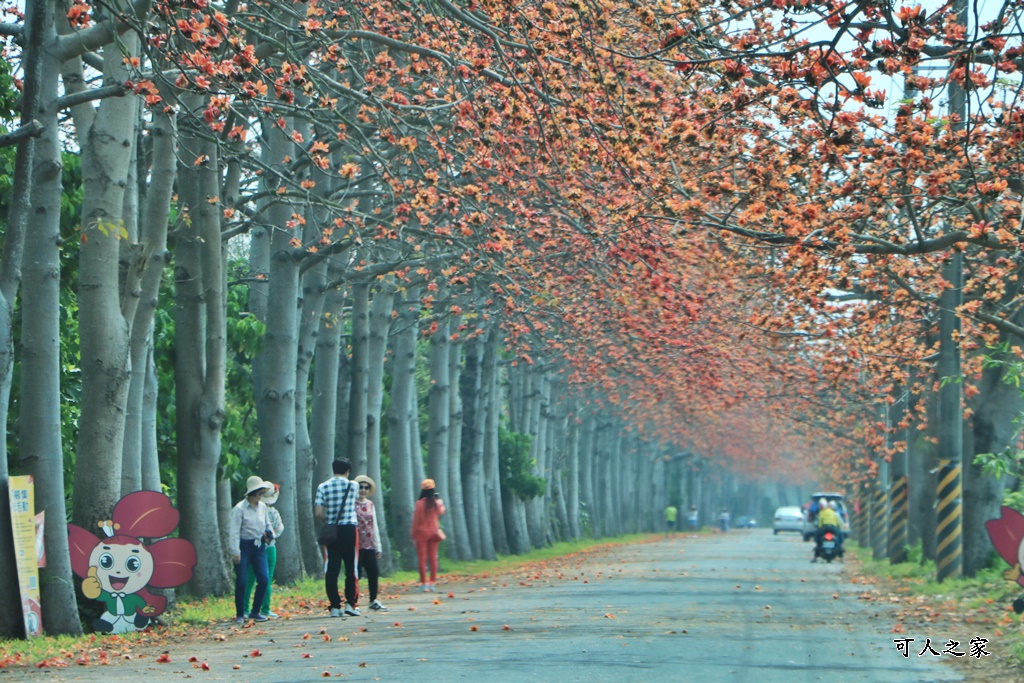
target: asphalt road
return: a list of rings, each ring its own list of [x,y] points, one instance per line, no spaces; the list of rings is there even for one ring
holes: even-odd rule
[[[341,620],[296,610],[288,617],[240,630],[228,622],[189,640],[170,640],[164,647],[170,662],[157,663],[159,651],[133,652],[130,660],[114,655],[109,666],[77,666],[48,670],[0,671],[0,681],[25,680],[69,681],[172,680],[300,682],[329,677],[352,681],[468,681],[492,683],[621,683],[661,681],[754,681],[758,683],[962,681],[969,655],[951,667],[952,655],[919,655],[929,637],[940,651],[949,639],[959,640],[965,652],[972,637],[986,637],[993,661],[999,654],[997,637],[976,631],[893,634],[895,607],[841,564],[810,564],[810,548],[796,534],[773,536],[770,530],[739,530],[720,535],[677,535],[667,540],[616,548],[535,567],[520,574],[441,582],[435,594],[414,592],[407,586],[385,587],[388,613]],[[913,637],[905,658],[892,640]],[[978,667],[986,665],[986,657],[973,658]]]

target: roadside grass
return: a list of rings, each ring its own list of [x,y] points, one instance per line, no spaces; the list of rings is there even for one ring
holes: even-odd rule
[[[878,578],[895,587],[903,607],[901,614],[904,618],[894,626],[893,631],[899,633],[912,624],[927,624],[949,622],[987,627],[1001,640],[1001,649],[1009,654],[1013,666],[1024,672],[1024,617],[1013,612],[1012,603],[1022,592],[1021,586],[1004,578],[1002,573],[1011,567],[995,554],[990,566],[980,571],[973,577],[937,581],[935,561],[923,559],[920,544],[908,548],[908,562],[891,565],[888,560],[873,560],[871,549],[850,542],[848,549],[854,554],[862,575]]]
[[[112,636],[89,634],[80,637],[64,636],[46,636],[30,640],[0,640],[0,670],[10,667],[29,666],[47,668],[104,663],[112,657],[131,657],[132,649],[174,637],[190,636],[206,630],[220,622],[229,622],[235,614],[233,595],[196,599],[184,595],[178,599],[172,611],[162,615],[163,625],[149,631]],[[633,534],[613,538],[581,540],[559,543],[521,555],[500,556],[494,561],[480,560],[465,563],[441,558],[440,572],[444,579],[457,580],[536,570],[548,562],[581,556],[616,546],[655,541],[663,538],[663,534]],[[304,613],[327,608],[322,579],[308,578],[294,585],[273,587],[272,609],[282,615]],[[380,593],[384,596],[394,589],[418,583],[418,571],[397,571],[381,579]],[[365,583],[360,587],[365,594]]]

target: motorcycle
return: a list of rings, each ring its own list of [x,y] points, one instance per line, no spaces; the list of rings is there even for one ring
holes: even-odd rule
[[[823,559],[830,564],[834,558],[842,558],[844,552],[842,546],[842,541],[839,530],[832,526],[825,526],[819,532],[818,539],[818,543],[815,549],[815,557]]]

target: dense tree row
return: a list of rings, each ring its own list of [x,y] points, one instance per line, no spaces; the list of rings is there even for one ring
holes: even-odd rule
[[[379,482],[389,557],[411,558],[406,531],[419,478],[434,477],[451,507],[449,553],[462,559],[522,551],[559,539],[648,528],[663,503],[684,493],[709,511],[730,488],[731,473],[773,479],[812,475],[850,489],[875,479],[894,455],[913,463],[916,496],[925,501],[931,458],[1013,449],[1023,400],[991,349],[1019,358],[1019,83],[994,80],[1020,68],[1019,8],[1006,4],[991,22],[969,26],[953,5],[929,15],[890,3],[681,3],[495,2],[116,2],[56,4],[30,0],[0,30],[19,71],[22,121],[1,142],[16,146],[0,276],[0,418],[17,386],[17,470],[34,473],[47,518],[91,527],[125,492],[169,486],[182,513],[180,533],[196,543],[199,565],[190,591],[216,595],[228,586],[227,556],[219,530],[247,465],[284,487],[277,505],[293,533],[282,536],[277,574],[285,582],[319,571],[311,497],[337,454]],[[49,632],[78,631],[63,524],[49,524],[43,615]],[[74,292],[81,409],[71,444],[64,437],[61,305]],[[987,555],[980,522],[999,502],[1003,483],[972,474],[971,562]],[[890,99],[868,86],[876,72],[901,75],[907,95],[891,118],[871,112]],[[62,221],[67,154],[81,161],[81,191],[71,226]],[[250,412],[258,440],[239,436],[234,417]],[[950,70],[946,78],[919,74],[929,59]],[[236,455],[242,438],[260,450],[251,460]],[[0,588],[12,588],[13,569],[0,563]],[[949,86],[953,103],[944,115],[934,103]],[[0,632],[14,632],[16,615],[6,616]],[[61,258],[76,251],[73,278]]]

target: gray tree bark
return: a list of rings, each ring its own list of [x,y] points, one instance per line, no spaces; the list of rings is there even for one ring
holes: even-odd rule
[[[323,314],[320,321],[320,330],[317,336],[313,366],[313,391],[310,424],[311,447],[315,459],[314,466],[313,487],[333,476],[330,463],[334,460],[340,360],[340,343],[343,325],[345,293],[341,285],[330,288],[326,293]],[[328,279],[331,283],[340,281],[341,272],[340,257],[329,258]],[[307,534],[312,537],[310,529]]]
[[[450,390],[449,395],[449,411],[450,419],[448,459],[449,502],[448,511],[450,526],[456,540],[448,549],[449,556],[468,561],[476,558],[469,535],[466,517],[462,476],[462,448],[463,416],[462,399],[460,390],[462,365],[461,360],[464,343],[448,343],[449,351],[448,357]],[[458,318],[451,323],[453,328],[458,327]]]
[[[468,539],[475,557],[494,558],[493,543],[490,533],[489,510],[485,503],[484,454],[485,431],[487,417],[484,409],[483,364],[484,342],[482,338],[477,338],[466,345],[465,366],[460,379],[460,392],[463,402],[463,413],[461,471]]]
[[[510,551],[510,546],[506,532],[499,457],[499,429],[503,405],[501,373],[498,361],[500,338],[496,329],[492,328],[487,334],[482,357],[482,377],[481,382],[483,398],[481,408],[484,414],[483,458],[484,478],[484,494],[489,513],[489,528],[493,543],[494,552],[508,555]],[[482,534],[486,534],[487,530],[482,530]]]
[[[350,385],[346,456],[352,461],[353,472],[361,473],[366,471],[368,410],[367,406],[368,378],[369,308],[370,284],[366,282],[354,282],[351,287],[352,297],[351,330]]]
[[[415,397],[416,344],[418,336],[418,289],[408,291],[408,300],[395,305],[398,314],[392,335],[393,361],[391,401],[388,412],[391,489],[390,508],[395,552],[398,556],[400,567],[411,570],[415,565],[415,553],[410,537],[414,503],[419,490],[418,481],[414,486],[413,447],[410,441],[411,433],[410,422],[415,416],[412,407]]]
[[[139,302],[131,327],[130,350],[132,371],[128,399],[123,462],[138,463],[138,477],[136,481],[133,466],[122,479],[121,496],[140,489],[160,491],[159,461],[157,452],[155,411],[157,395],[156,374],[153,358],[153,326],[164,269],[171,258],[167,248],[167,230],[177,168],[176,127],[174,119],[168,112],[154,110],[150,136],[152,143],[152,164],[149,170],[150,181],[145,197],[144,215],[140,231],[141,242],[145,245],[142,278],[138,292],[130,292],[128,296],[138,296]]]
[[[20,284],[26,231],[30,217],[33,170],[37,146],[35,137],[29,136],[21,141],[17,147],[9,210],[0,265],[0,424],[8,425],[10,399],[14,375],[13,311]],[[26,6],[27,14],[22,41],[23,59],[22,63],[23,75],[21,125],[28,125],[40,111],[41,66],[40,47],[45,31],[52,30],[53,5],[28,2]],[[19,586],[10,512],[8,450],[5,438],[0,445],[0,595],[18,595]],[[25,634],[20,610],[8,609],[0,611],[0,640],[17,638]]]
[[[282,485],[276,505],[287,528],[297,528],[296,453],[296,382],[299,291],[299,262],[303,251],[292,243],[296,236],[293,228],[288,228],[294,206],[276,196],[277,174],[264,172],[263,179],[266,196],[270,197],[264,211],[270,231],[270,246],[269,287],[266,305],[266,329],[255,390],[261,410],[259,416],[261,476]],[[283,160],[293,152],[293,145],[280,128],[269,120],[264,122],[263,164],[284,174],[289,170]],[[302,577],[302,563],[297,534],[284,534],[278,542],[278,561],[274,577],[282,583],[293,583]]]
[[[450,429],[450,368],[448,354],[449,338],[449,327],[447,321],[438,321],[437,329],[429,338],[429,370],[431,382],[428,394],[428,439],[426,476],[435,480],[437,489],[445,499],[449,498],[451,491],[449,481],[448,464]]]
[[[21,374],[33,381],[21,383],[19,435],[24,468],[34,477],[36,508],[46,512],[45,542],[48,564],[39,572],[44,631],[50,635],[82,633],[74,591],[68,545],[63,468],[60,375],[60,213],[63,171],[57,107],[58,81],[62,59],[52,42],[55,38],[53,7],[38,1],[27,4],[31,39],[38,48],[38,104],[31,115],[45,127],[37,142],[32,166],[30,224],[32,239],[26,241],[22,264],[22,345]]]
[[[196,571],[186,590],[198,595],[220,595],[229,591],[228,556],[221,541],[217,503],[221,447],[220,438],[225,414],[224,401],[226,370],[226,333],[225,272],[220,231],[221,209],[219,203],[220,182],[218,150],[215,143],[186,133],[181,140],[181,166],[179,170],[180,208],[176,233],[175,262],[175,366],[176,429],[178,458],[178,508],[181,515],[180,534],[194,544],[197,557]],[[201,97],[191,96],[184,99],[186,106],[201,107]]]
[[[380,281],[377,291],[373,294],[369,312],[369,323],[367,357],[367,428],[366,451],[367,456],[366,473],[378,485],[373,497],[382,544],[382,571],[390,571],[391,544],[388,533],[387,514],[381,460],[381,428],[384,391],[384,373],[389,334],[393,318],[396,287],[394,276],[388,275]]]
[[[80,249],[78,298],[82,388],[81,414],[76,451],[75,486],[72,521],[89,529],[99,520],[108,519],[121,495],[121,479],[125,418],[131,376],[130,325],[138,302],[134,296],[123,301],[130,318],[122,310],[120,271],[121,239],[128,239],[124,218],[125,186],[135,141],[138,98],[124,97],[103,100],[98,111],[90,101],[72,108],[82,158],[83,182],[82,224],[83,231]],[[104,80],[117,84],[130,79],[122,50],[130,57],[138,54],[138,38],[128,33],[118,45],[108,45],[104,50]],[[63,71],[66,88],[73,92],[81,81],[82,66],[78,59],[66,62]],[[125,284],[132,291],[138,286],[136,281]],[[131,257],[139,256],[137,248]]]

